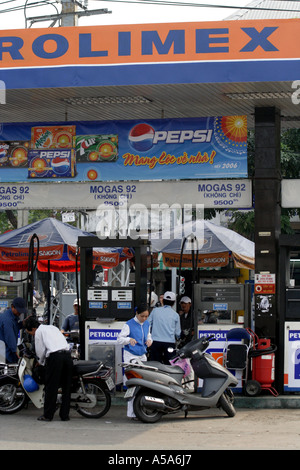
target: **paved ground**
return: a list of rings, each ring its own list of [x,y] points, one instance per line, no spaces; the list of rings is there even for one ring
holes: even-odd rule
[[[165,416],[158,424],[145,424],[126,419],[126,407],[113,405],[106,416],[97,420],[89,420],[72,411],[70,422],[61,422],[57,416],[51,423],[40,422],[36,419],[41,413],[31,405],[28,409],[22,410],[17,414],[5,416],[0,415],[0,450],[24,449],[31,450],[39,449],[46,450],[105,450],[105,458],[116,458],[117,451],[127,451],[126,455],[135,455],[134,451],[145,450],[152,450],[161,452],[169,450],[175,455],[187,454],[187,450],[238,450],[242,449],[287,450],[300,450],[300,409],[238,409],[235,418],[227,418],[222,411],[215,409],[190,414],[186,420],[182,415]]]

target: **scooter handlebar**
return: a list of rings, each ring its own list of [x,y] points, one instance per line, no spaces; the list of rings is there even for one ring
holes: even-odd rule
[[[208,336],[204,336],[198,339],[192,341],[188,343],[180,349],[176,351],[178,355],[178,357],[183,358],[192,356],[195,350],[199,350],[200,352],[204,352],[207,348],[209,345],[210,341],[215,340],[216,338],[214,334]]]
[[[21,357],[34,358],[36,359],[37,357],[35,353],[23,342],[22,342],[18,345],[19,355]]]
[[[210,342],[211,340],[215,340],[216,338],[214,334],[210,335],[206,337],[203,338]]]

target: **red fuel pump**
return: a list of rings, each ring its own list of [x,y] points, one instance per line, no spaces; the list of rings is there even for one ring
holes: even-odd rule
[[[246,382],[244,386],[244,391],[247,396],[256,396],[260,394],[261,390],[269,390],[274,396],[278,396],[278,391],[272,386],[275,379],[275,352],[277,348],[276,346],[271,344],[271,340],[266,338],[259,338],[251,329],[247,329],[253,340],[253,346],[249,352],[249,357],[251,360],[251,379]]]

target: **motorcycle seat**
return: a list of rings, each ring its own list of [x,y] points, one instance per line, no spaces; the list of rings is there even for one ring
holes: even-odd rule
[[[168,374],[173,375],[173,374],[178,375],[178,374],[182,376],[184,373],[183,369],[181,367],[177,366],[166,365],[161,363],[157,361],[149,361],[145,362],[146,365],[158,368],[159,370]]]
[[[73,367],[74,374],[86,374],[90,373],[95,372],[97,371],[101,364],[101,361],[93,360],[79,360],[74,362],[74,369]]]

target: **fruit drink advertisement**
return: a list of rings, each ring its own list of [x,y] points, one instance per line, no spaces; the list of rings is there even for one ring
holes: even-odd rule
[[[247,116],[222,116],[219,117],[129,121],[108,121],[47,124],[31,123],[9,123],[0,125],[0,172],[1,182],[65,181],[112,181],[205,179],[228,178],[247,178]]]

